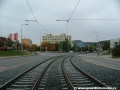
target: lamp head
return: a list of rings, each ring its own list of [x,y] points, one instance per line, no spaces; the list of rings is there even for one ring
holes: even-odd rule
[[[24,20],[28,22],[30,21],[35,22],[37,22],[37,20],[36,20]]]
[[[24,20],[27,21],[28,23],[28,20]]]

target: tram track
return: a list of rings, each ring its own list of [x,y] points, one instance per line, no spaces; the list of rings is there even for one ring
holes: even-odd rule
[[[69,55],[67,56],[59,56],[52,58],[51,58],[47,60],[42,62],[35,66],[18,76],[8,82],[0,88],[0,90],[77,90],[77,87],[107,87],[106,85],[101,82],[97,80],[81,69],[74,63],[73,56],[69,56]],[[53,74],[57,73],[56,74],[56,75]],[[102,90],[104,90],[103,88]],[[53,80],[55,81],[52,81]],[[58,80],[60,81],[57,81]],[[57,85],[58,84],[60,85]],[[52,89],[49,89],[50,88]]]
[[[24,90],[36,90],[36,89],[38,85],[38,84],[43,77],[45,73],[49,67],[53,62],[63,56],[56,56],[58,57],[53,57],[42,62],[38,64],[24,72],[12,79],[5,84],[0,87],[0,90],[16,90],[18,89],[21,90],[19,89]]]
[[[61,65],[62,72],[64,76],[64,78],[67,84],[67,88],[64,88],[64,90],[77,90],[77,88],[82,87],[108,87],[106,85],[94,78],[84,71],[78,67],[74,64],[72,59],[73,57],[74,56],[70,57],[66,57],[62,62]],[[104,90],[103,88],[102,90]],[[68,59],[69,58],[71,59]]]

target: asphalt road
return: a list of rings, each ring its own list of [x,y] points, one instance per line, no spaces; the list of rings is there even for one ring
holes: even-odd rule
[[[43,59],[47,59],[47,58],[59,55],[65,55],[68,53],[42,53],[43,54],[39,55],[40,54],[31,56],[23,57],[10,58],[6,59],[0,59],[0,72],[13,68],[20,66],[24,64],[26,64],[34,61],[38,61]],[[94,64],[110,68],[120,70],[120,60],[110,59],[100,56],[98,56],[94,53],[89,53],[87,54],[78,54],[77,57],[78,55],[80,59],[81,58],[86,61]],[[72,56],[74,53],[71,53]]]
[[[29,63],[36,61],[42,60],[45,59],[56,56],[61,55],[65,55],[68,53],[59,53],[47,52],[43,52],[43,54],[42,52],[40,56],[40,54],[36,54],[32,56],[25,56],[21,57],[20,55],[20,57],[8,58],[4,57],[6,58],[1,59],[1,56],[0,59],[0,72],[13,68],[23,65]]]
[[[118,60],[103,58],[102,56],[98,56],[95,54],[82,54],[74,53],[70,53],[69,54],[70,56],[75,55],[78,57],[73,57],[73,62],[77,64],[78,66],[99,80],[104,82],[105,83],[110,86],[113,86],[118,87],[119,85],[119,81],[120,81],[119,77],[120,73],[120,60]],[[29,68],[34,66],[36,64],[45,60],[46,59],[51,57],[61,55],[65,55],[69,53],[52,53],[51,52],[49,53],[42,53],[42,55],[36,55],[25,57],[21,57],[5,59],[0,59],[0,85],[2,85],[6,82],[10,80],[14,77],[25,71]],[[56,74],[56,71],[59,71],[58,68],[60,61],[56,61],[59,63],[55,63],[53,66],[49,75],[50,75],[49,77],[53,76],[53,78],[50,79],[53,79],[55,77],[57,77],[58,74]],[[55,79],[56,81],[57,79],[57,78]],[[103,66],[105,67],[100,67]],[[81,59],[82,57],[82,61]],[[57,75],[55,76],[53,75]],[[113,84],[114,82],[114,86]],[[118,88],[117,90],[119,90]],[[89,62],[91,63],[88,63]],[[91,64],[92,63],[94,64]],[[108,68],[105,68],[106,67]],[[11,69],[12,68],[14,69]],[[110,69],[111,68],[113,69]],[[49,78],[48,79],[49,81]],[[52,85],[52,82],[51,83]]]
[[[98,56],[94,53],[90,53],[88,54],[81,54],[77,55],[80,57],[78,58],[81,58],[86,61],[94,64],[106,67],[114,69],[120,70],[120,59],[115,59],[117,60],[110,58],[106,58],[102,56]]]
[[[0,72],[13,68],[26,64],[32,62],[41,60],[46,59],[50,57],[52,57],[52,54],[51,56],[49,55],[38,55],[40,54],[31,56],[20,57],[10,58],[4,59],[0,59]]]

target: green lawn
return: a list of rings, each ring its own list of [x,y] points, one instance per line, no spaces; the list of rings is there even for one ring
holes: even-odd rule
[[[17,56],[21,55],[21,51],[19,50],[15,50],[11,51],[0,51],[0,57],[5,56]],[[27,53],[23,52],[23,56],[24,55]]]

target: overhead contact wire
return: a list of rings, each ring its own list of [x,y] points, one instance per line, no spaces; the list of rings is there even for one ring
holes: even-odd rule
[[[68,21],[69,21],[77,7],[80,1],[81,0],[79,0],[75,7],[73,11],[68,19]]]
[[[27,3],[29,7],[34,18],[40,27],[47,32],[48,32],[37,20],[35,16],[31,7],[28,1],[29,0],[26,0]]]

